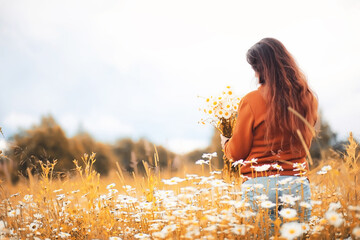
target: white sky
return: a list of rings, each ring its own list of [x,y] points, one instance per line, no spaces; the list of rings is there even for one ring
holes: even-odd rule
[[[196,95],[206,96],[218,93],[227,85],[231,85],[235,93],[243,95],[257,87],[252,71],[245,58],[246,51],[263,37],[274,37],[280,40],[294,56],[307,76],[310,85],[318,95],[323,115],[341,139],[345,139],[351,130],[356,137],[360,138],[360,93],[360,0],[281,1],[257,0],[252,1],[168,0],[159,1],[137,0],[116,1],[64,0],[0,0],[0,72],[1,94],[0,123],[6,136],[10,136],[20,129],[38,123],[42,115],[51,113],[71,137],[81,128],[86,130],[99,140],[111,142],[126,135],[134,138],[145,137],[177,152],[181,152],[208,145],[213,129],[196,124],[201,116],[198,110],[201,103]]]

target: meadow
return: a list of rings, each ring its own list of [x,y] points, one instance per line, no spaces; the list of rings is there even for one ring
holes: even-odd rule
[[[160,170],[158,156],[155,152],[151,165],[143,161],[146,172],[145,176],[129,175],[121,170],[120,165],[109,176],[102,178],[94,169],[96,154],[86,154],[80,159],[74,161],[75,174],[59,180],[53,172],[56,163],[41,162],[41,175],[31,175],[14,186],[4,180],[0,185],[0,239],[176,239],[360,239],[360,183],[359,176],[360,168],[357,142],[350,135],[345,154],[334,152],[321,161],[320,165],[308,172],[305,177],[309,177],[313,200],[308,204],[294,195],[289,195],[276,203],[269,202],[265,196],[260,197],[253,203],[259,207],[255,212],[241,190],[242,182],[237,178],[232,178],[212,166],[211,162],[217,155],[212,153],[205,153],[201,160],[194,158],[194,164],[176,172],[165,171]],[[269,209],[281,205],[283,208],[274,221],[269,218]],[[305,221],[303,211],[312,209],[310,221]],[[256,185],[248,189],[254,191],[265,186]],[[280,181],[279,188],[285,183]]]

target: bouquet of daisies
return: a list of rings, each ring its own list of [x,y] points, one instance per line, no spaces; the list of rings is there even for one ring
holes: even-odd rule
[[[237,115],[238,106],[240,101],[239,97],[234,96],[230,86],[228,86],[225,91],[223,91],[221,95],[217,96],[213,96],[206,98],[205,107],[200,109],[206,116],[202,119],[201,119],[200,123],[204,124],[208,123],[212,125],[217,129],[218,129],[223,136],[230,138],[232,134],[233,129]]]

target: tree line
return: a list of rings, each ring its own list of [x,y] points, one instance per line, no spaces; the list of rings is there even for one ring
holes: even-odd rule
[[[162,146],[156,146],[144,138],[137,141],[128,138],[120,139],[113,144],[108,144],[96,141],[92,136],[85,132],[80,132],[71,138],[67,137],[65,133],[61,127],[52,116],[42,117],[41,123],[32,127],[32,128],[20,131],[11,138],[11,146],[5,154],[1,154],[0,167],[0,175],[4,175],[6,165],[13,183],[23,177],[27,178],[29,174],[35,175],[41,172],[39,161],[52,163],[57,160],[54,171],[60,178],[71,175],[74,170],[73,160],[81,158],[84,153],[96,153],[96,161],[94,164],[95,170],[103,176],[108,175],[111,170],[116,169],[116,162],[120,166],[123,171],[131,173],[135,172],[140,174],[144,172],[143,160],[147,162],[150,167],[154,167],[154,155],[156,150],[159,158],[158,167],[165,168],[172,164],[173,169],[177,166],[172,162],[176,159],[176,155]]]
[[[60,177],[65,177],[71,175],[74,170],[73,160],[81,158],[84,153],[96,153],[95,170],[103,176],[108,175],[111,170],[116,169],[117,162],[122,170],[131,174],[134,172],[140,174],[145,172],[143,161],[147,162],[147,165],[154,169],[157,164],[159,169],[164,168],[171,170],[176,170],[181,167],[190,162],[194,163],[196,160],[201,159],[203,153],[213,152],[217,152],[218,157],[212,160],[213,168],[219,170],[223,168],[223,152],[221,148],[219,133],[215,131],[208,147],[202,149],[198,149],[181,156],[177,155],[162,146],[156,146],[144,138],[137,141],[127,138],[117,140],[114,144],[108,144],[96,141],[92,136],[87,133],[82,131],[70,138],[66,136],[65,132],[52,116],[44,116],[40,124],[19,132],[11,138],[12,146],[5,154],[0,153],[0,177],[6,176],[14,182],[18,181],[20,177],[28,177],[29,174],[35,175],[41,172],[39,161],[52,163],[57,160],[54,171]],[[344,146],[345,142],[338,142],[335,134],[327,122],[324,122],[321,117],[320,130],[317,137],[313,139],[310,152],[314,162],[313,167],[318,165],[320,161],[334,152],[344,152]],[[159,162],[155,165],[154,158],[156,152]]]

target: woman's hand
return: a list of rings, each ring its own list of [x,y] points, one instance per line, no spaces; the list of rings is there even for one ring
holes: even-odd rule
[[[224,137],[224,136],[220,134],[221,141],[221,145],[224,150],[224,147],[226,143],[230,138]]]

